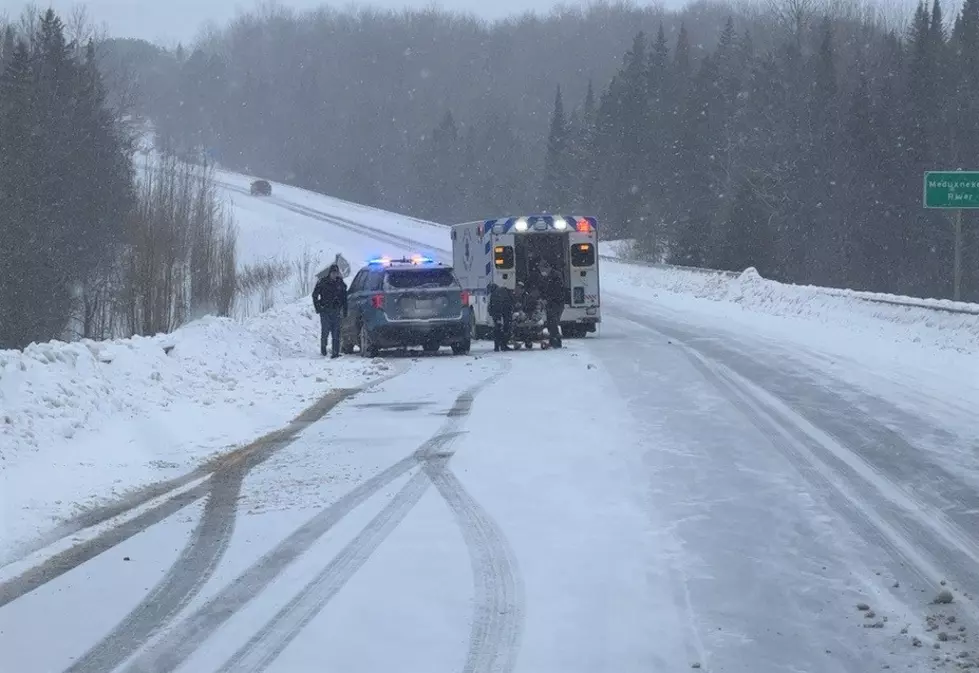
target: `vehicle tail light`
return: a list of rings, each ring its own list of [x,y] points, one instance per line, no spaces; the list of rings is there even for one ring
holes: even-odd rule
[[[461,293],[462,306],[469,306],[470,297],[470,293],[464,289]]]
[[[381,294],[375,294],[371,296],[372,308],[379,309],[383,308],[384,302],[384,296]]]
[[[582,233],[591,233],[591,225],[586,219],[582,218],[577,221],[576,226],[577,232]]]

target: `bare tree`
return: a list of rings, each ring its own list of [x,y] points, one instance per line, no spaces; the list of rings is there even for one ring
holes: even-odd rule
[[[787,31],[795,39],[797,47],[801,48],[804,37],[812,21],[820,9],[820,0],[767,0],[767,14],[777,27]]]
[[[171,155],[166,155],[146,167],[140,188],[138,208],[133,220],[131,245],[126,265],[120,303],[123,307],[129,333],[148,334],[171,331],[187,321],[208,314],[229,315],[235,302],[236,227],[215,195],[212,170],[183,163]]]
[[[297,276],[297,291],[298,297],[303,297],[311,294],[315,270],[319,264],[319,257],[313,254],[309,245],[307,244],[304,249],[301,257],[296,260],[295,265],[295,269]]]
[[[238,275],[237,284],[238,294],[240,298],[239,317],[247,317],[250,313],[252,299],[257,297],[260,312],[268,311],[275,306],[277,290],[292,276],[293,265],[284,260],[278,259],[244,265]]]

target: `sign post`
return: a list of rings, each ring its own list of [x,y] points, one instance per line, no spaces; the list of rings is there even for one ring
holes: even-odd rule
[[[924,174],[924,208],[931,209],[953,210],[955,243],[954,252],[953,287],[953,299],[959,301],[961,296],[962,232],[962,223],[963,209],[979,209],[979,171],[931,171]]]

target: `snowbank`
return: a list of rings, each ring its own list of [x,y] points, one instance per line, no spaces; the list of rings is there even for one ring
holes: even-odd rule
[[[603,258],[620,259],[631,259],[635,243],[635,239],[620,239],[618,240],[605,240],[601,242],[601,254]]]
[[[326,360],[318,352],[319,324],[307,299],[240,322],[211,316],[192,323],[171,334],[103,342],[43,343],[18,351],[0,351],[0,519],[4,527],[2,557],[11,546],[87,506],[137,487],[186,472],[216,452],[242,444],[284,425],[328,390],[358,385],[389,367],[356,357]]]
[[[726,318],[735,318],[747,312],[804,320],[812,324],[843,328],[879,339],[883,343],[906,342],[972,353],[979,351],[979,315],[953,313],[919,307],[867,301],[868,297],[900,302],[901,297],[785,284],[762,278],[753,268],[739,274],[697,272],[667,267],[644,267],[608,261],[602,267],[603,283],[608,292],[646,301],[666,302],[683,309],[706,308],[716,314],[720,310]],[[682,296],[680,303],[670,301],[662,292]],[[955,304],[932,299],[936,308]],[[713,307],[703,301],[714,302]]]

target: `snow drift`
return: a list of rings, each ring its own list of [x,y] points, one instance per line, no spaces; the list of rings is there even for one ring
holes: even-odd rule
[[[51,342],[33,345],[22,351],[0,351],[0,488],[2,494],[5,546],[70,513],[63,502],[76,508],[118,495],[123,491],[186,472],[216,452],[232,448],[284,425],[329,390],[359,385],[388,366],[354,357],[331,361],[318,356],[319,323],[307,299],[244,321],[207,317],[184,326],[171,334],[109,341]]]
[[[752,312],[765,315],[804,320],[821,325],[843,328],[880,339],[882,343],[906,342],[973,353],[979,350],[979,306],[976,313],[954,313],[939,309],[975,306],[939,300],[916,300],[888,295],[785,284],[763,278],[752,268],[738,274],[723,272],[702,272],[679,268],[638,266],[602,260],[602,278],[606,292],[644,300],[662,299],[662,292],[728,305],[738,313]],[[709,308],[705,303],[683,303],[683,309]],[[935,308],[927,308],[916,304],[930,304]],[[910,303],[901,305],[902,298]]]

